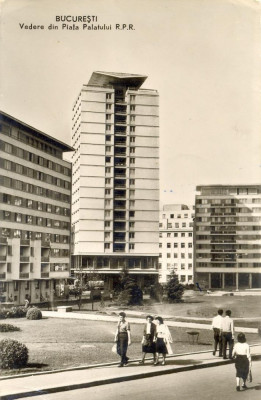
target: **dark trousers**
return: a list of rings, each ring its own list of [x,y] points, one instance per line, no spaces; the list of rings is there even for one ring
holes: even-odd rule
[[[128,343],[128,334],[124,332],[118,334],[118,350],[117,348],[118,353],[121,357],[121,363],[123,364],[127,363],[128,359],[126,353],[127,353]]]
[[[233,346],[234,342],[232,338],[232,333],[230,332],[223,332],[222,335],[222,340],[223,354],[223,358],[227,358],[226,355],[227,344],[229,344],[229,358],[232,358],[232,354]]]
[[[214,334],[214,352],[218,351],[217,350],[218,347],[219,349],[219,355],[221,358],[222,354],[222,336],[220,331],[221,330],[217,328],[213,328]]]

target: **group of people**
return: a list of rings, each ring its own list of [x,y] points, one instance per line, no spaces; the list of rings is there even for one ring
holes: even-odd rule
[[[214,348],[213,353],[214,357],[218,349],[219,353],[219,357],[223,357],[223,359],[227,359],[227,344],[229,348],[229,359],[235,359],[236,375],[236,390],[240,392],[240,378],[243,381],[242,386],[243,390],[247,388],[246,383],[247,378],[249,373],[251,369],[251,360],[250,347],[246,342],[246,338],[244,333],[239,333],[237,337],[237,342],[234,346],[234,322],[231,316],[231,310],[226,310],[224,318],[223,315],[223,310],[219,309],[216,316],[212,319],[212,327],[214,334]]]
[[[142,347],[142,358],[139,364],[144,364],[145,360],[146,354],[149,353],[153,354],[153,364],[158,366],[159,362],[159,357],[161,353],[162,356],[162,365],[165,365],[166,359],[166,354],[173,354],[170,343],[172,343],[172,339],[171,334],[167,325],[163,321],[162,317],[158,316],[154,319],[150,314],[146,318],[146,322],[144,326],[143,335],[141,343]],[[119,367],[122,367],[128,363],[127,351],[128,347],[131,343],[130,324],[126,320],[126,315],[123,311],[119,315],[119,321],[118,323],[114,341],[117,343],[117,353],[120,355],[121,359]]]

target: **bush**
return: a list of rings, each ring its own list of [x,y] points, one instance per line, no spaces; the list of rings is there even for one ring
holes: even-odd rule
[[[4,369],[20,368],[26,366],[28,359],[28,350],[26,346],[19,342],[15,340],[9,339],[5,339],[1,341],[0,342],[0,367]]]
[[[180,283],[179,282],[178,276],[174,273],[173,273],[170,280],[168,282],[166,286],[167,297],[169,302],[170,303],[181,302],[184,291],[184,286]]]
[[[21,318],[26,316],[26,311],[24,307],[12,307],[7,313],[6,319],[7,318]]]
[[[0,324],[0,332],[7,332],[16,331],[20,331],[20,328],[12,325],[10,324]]]
[[[118,299],[117,298],[117,303],[122,306],[135,305],[142,305],[143,295],[142,291],[138,285],[136,283],[133,278],[130,277],[127,270],[125,270],[121,276]]]
[[[38,320],[42,318],[42,313],[40,309],[36,307],[32,307],[34,308],[31,308],[27,311],[26,318],[32,320]]]
[[[4,309],[5,310],[1,310],[0,313],[0,319],[6,319],[7,318],[8,310]]]

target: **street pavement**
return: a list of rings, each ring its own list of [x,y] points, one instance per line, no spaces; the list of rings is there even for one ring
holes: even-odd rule
[[[97,321],[117,322],[119,310],[115,311],[111,310],[114,315],[109,315],[90,313],[85,313],[69,312],[59,313],[56,311],[42,311],[43,317],[54,318],[58,318],[79,319]],[[174,321],[170,319],[174,317],[166,315],[162,315],[162,317],[169,327],[181,327],[191,329],[204,329],[208,330],[211,329],[211,319],[208,324],[199,323],[191,322],[184,322]],[[127,311],[129,323],[144,324],[145,314],[135,311],[135,316],[139,315],[141,318],[130,317],[134,313]],[[258,333],[258,328],[235,327],[235,332],[254,333]],[[200,319],[203,320],[207,320],[204,318]]]
[[[183,372],[178,374],[155,376],[146,380],[126,381],[115,384],[108,384],[98,387],[93,387],[64,392],[41,395],[37,398],[40,400],[69,400],[73,399],[82,400],[116,400],[124,398],[131,400],[157,400],[161,399],[168,400],[218,400],[223,399],[236,400],[240,399],[249,400],[259,400],[261,396],[261,361],[254,361],[252,369],[253,371],[253,382],[247,384],[248,389],[237,392],[235,378],[235,368],[233,364],[224,365],[211,368],[200,369]],[[27,396],[24,400],[29,399]]]
[[[207,369],[211,370],[216,367],[223,368],[228,364],[234,371],[232,360],[226,360],[212,355],[211,351],[202,352],[179,355],[168,356],[166,365],[154,366],[149,358],[144,365],[139,365],[137,360],[131,360],[127,366],[123,368],[118,368],[118,364],[114,363],[83,367],[67,370],[50,372],[36,373],[32,375],[16,376],[0,378],[1,387],[0,390],[0,400],[9,400],[37,396],[48,396],[43,398],[48,398],[49,394],[55,393],[56,397],[60,391],[64,396],[59,398],[65,399],[65,393],[71,390],[71,397],[74,390],[90,388],[99,386],[100,392],[100,386],[131,381],[141,380],[145,378],[153,378],[165,375],[169,375],[177,373],[181,373],[186,376],[186,372],[196,370]],[[253,360],[260,358],[261,354],[261,344],[250,347]],[[215,373],[210,374],[213,385],[215,382]],[[171,381],[174,379],[172,375],[167,381]],[[184,382],[189,383],[189,379],[185,378]],[[198,387],[194,390],[203,390],[203,388]],[[94,399],[89,394],[87,398]],[[147,388],[147,379],[144,383]],[[212,390],[215,390],[213,386]]]

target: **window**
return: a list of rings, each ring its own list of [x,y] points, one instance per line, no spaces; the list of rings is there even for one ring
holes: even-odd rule
[[[188,256],[189,259],[192,259],[192,253],[189,253]]]
[[[111,211],[107,210],[105,212],[105,217],[110,217],[110,212]]]
[[[26,218],[26,223],[31,224],[33,223],[33,217],[31,215],[27,215]]]
[[[43,207],[43,206],[42,202],[37,202],[37,210],[42,211]]]
[[[111,161],[111,157],[106,156],[105,161],[106,163],[110,163]]]
[[[135,169],[134,168],[130,168],[130,175],[135,175]]]
[[[16,197],[15,198],[14,205],[19,206],[23,205],[22,204],[22,198]]]
[[[135,142],[135,137],[133,136],[130,137],[130,142],[133,143]]]
[[[135,217],[135,211],[129,211],[129,217]]]
[[[190,262],[188,265],[188,269],[192,269],[192,264]]]
[[[188,243],[188,247],[191,248],[192,248],[192,243]]]
[[[130,232],[129,235],[130,240],[131,239],[135,238],[135,233],[134,232]]]
[[[110,195],[111,191],[110,189],[105,189],[105,193],[106,195]]]
[[[181,263],[181,269],[185,270],[183,269],[185,269],[185,264],[183,263]]]
[[[20,213],[16,213],[15,216],[15,221],[18,222],[22,222],[22,215]]]
[[[134,197],[135,195],[135,190],[130,190],[129,193],[130,193],[130,197]]]
[[[110,227],[110,221],[105,221],[105,227]]]
[[[173,219],[174,218],[174,214],[170,214],[170,218]]]
[[[111,104],[106,104],[106,110],[111,110]]]
[[[130,200],[129,203],[130,207],[134,207],[135,205],[135,200]]]
[[[135,105],[131,105],[130,107],[130,111],[135,111]]]
[[[106,114],[106,121],[112,120],[111,119],[111,114]]]
[[[135,147],[130,147],[130,153],[133,153],[131,154],[135,153]],[[135,138],[134,137],[134,139],[135,139]]]
[[[105,200],[105,205],[108,206],[110,205],[110,200],[108,199]]]
[[[111,167],[105,167],[105,171],[106,173],[110,173],[111,171]]]
[[[178,237],[178,233],[174,233],[174,237]]]
[[[11,217],[11,213],[8,211],[4,211],[4,220],[9,220],[10,222]]]
[[[167,226],[167,228],[172,228],[172,223],[168,223]]]
[[[174,248],[178,248],[178,243],[174,243]]]
[[[181,243],[181,248],[185,248],[185,243]]]
[[[111,146],[106,146],[105,148],[106,152],[110,152],[111,150]]]
[[[192,237],[192,232],[189,232],[188,236],[191,237]]]
[[[135,126],[130,126],[130,131],[131,133],[135,132]]]
[[[167,243],[167,248],[171,248],[171,243]]]
[[[109,178],[105,178],[105,184],[110,184],[111,183],[111,179]]]
[[[105,239],[109,239],[110,237],[110,232],[105,232]]]
[[[105,249],[110,249],[110,243],[105,243],[104,246]]]
[[[111,125],[106,125],[106,131],[111,131]]]
[[[112,96],[111,93],[106,93],[106,100],[110,100]]]
[[[134,243],[130,243],[129,246],[129,247],[130,250],[134,250],[135,248],[135,244]]]
[[[184,259],[185,257],[185,253],[181,253],[181,258]]]
[[[162,248],[162,243],[159,243],[159,248]]]
[[[130,117],[130,121],[131,123],[135,122],[135,116],[131,115]]]
[[[134,228],[135,226],[135,222],[129,222],[129,226],[130,228]]]
[[[135,164],[135,158],[130,158],[130,164]]]
[[[130,95],[130,102],[134,102],[135,101],[135,97],[137,96],[134,95]]]
[[[49,204],[47,204],[46,207],[46,211],[48,212],[52,212],[52,206]]]
[[[186,227],[186,223],[183,222],[182,225],[183,229],[184,228]]]
[[[171,253],[167,253],[167,258],[171,258]]]
[[[130,185],[134,185],[135,183],[135,179],[130,179]]]
[[[171,237],[171,233],[168,232],[167,235],[167,237]]]
[[[106,135],[106,141],[110,142],[111,140],[111,135]]]

